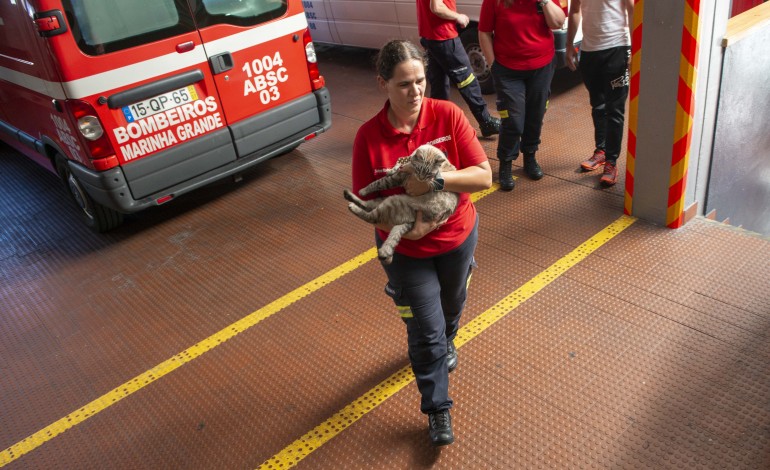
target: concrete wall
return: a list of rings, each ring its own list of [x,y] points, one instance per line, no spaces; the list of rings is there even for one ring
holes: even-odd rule
[[[701,4],[700,48],[698,74],[700,78],[696,90],[696,106],[693,127],[693,137],[691,151],[690,169],[688,173],[686,192],[686,208],[696,204],[695,215],[704,215],[706,196],[710,174],[716,119],[721,83],[723,52],[722,40],[726,32],[731,4],[731,0],[712,0]]]
[[[717,220],[729,219],[729,223],[759,233],[770,234],[770,55],[767,51],[770,43],[770,2],[745,14],[760,10],[766,10],[766,20],[759,22],[739,35],[727,33],[725,42],[720,87],[709,182],[706,199],[706,214],[713,212]]]

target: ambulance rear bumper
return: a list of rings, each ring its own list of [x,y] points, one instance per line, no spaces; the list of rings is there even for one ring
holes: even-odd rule
[[[98,172],[71,161],[69,165],[72,172],[95,202],[123,213],[133,213],[163,203],[170,196],[174,198],[224,178],[238,174],[262,162],[291,150],[303,142],[308,135],[322,133],[331,126],[331,110],[329,93],[325,87],[312,94],[260,115],[243,124],[210,133],[195,140],[120,167]],[[264,135],[264,129],[277,126],[285,135],[290,128],[290,135],[276,142],[260,147],[248,130],[249,126]],[[317,117],[308,127],[307,112],[301,119],[296,112],[301,100],[317,109]],[[244,156],[238,156],[238,149],[248,148],[251,152]]]

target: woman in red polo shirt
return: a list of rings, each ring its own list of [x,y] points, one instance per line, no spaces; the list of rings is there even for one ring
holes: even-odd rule
[[[497,106],[501,119],[501,125],[497,153],[500,164],[499,173],[501,190],[511,191],[514,187],[512,176],[512,161],[516,159],[521,151],[524,155],[524,171],[533,181],[542,178],[543,173],[535,157],[540,143],[541,130],[555,67],[555,54],[553,29],[562,27],[566,17],[564,9],[558,4],[559,0],[483,0],[479,20],[479,42],[487,62],[492,64],[491,71],[498,97]]]
[[[461,110],[451,102],[426,98],[425,58],[421,50],[408,41],[395,40],[386,44],[380,51],[377,61],[377,83],[388,98],[382,110],[359,129],[354,142],[352,165],[352,188],[356,192],[387,173],[401,157],[408,156],[422,144],[431,144],[441,149],[458,170],[441,174],[442,179],[424,183],[412,177],[406,183],[406,192],[414,196],[435,190],[452,191],[461,194],[456,212],[443,223],[422,222],[419,216],[414,228],[398,244],[391,264],[383,265],[388,278],[385,291],[394,301],[407,329],[409,358],[421,396],[421,411],[428,415],[430,440],[436,446],[451,444],[454,440],[449,412],[453,403],[448,394],[448,372],[457,367],[457,354],[453,342],[466,298],[467,285],[474,262],[473,255],[477,241],[477,215],[468,193],[489,188],[492,183],[491,168],[474,130]],[[391,227],[379,226],[374,230],[377,247],[381,245]],[[372,195],[381,198],[404,190],[399,188]]]

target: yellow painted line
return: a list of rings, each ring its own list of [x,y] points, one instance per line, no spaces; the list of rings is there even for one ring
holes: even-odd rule
[[[195,359],[299,300],[309,295],[372,260],[377,258],[377,248],[372,248],[283,296],[262,308],[235,322],[216,333],[114,389],[19,442],[0,452],[0,467],[7,465],[59,435],[143,388]],[[496,191],[499,185],[494,184],[490,189],[471,194],[471,198],[474,202]]]
[[[498,183],[494,183],[489,189],[472,193],[470,197],[472,202],[476,202],[482,198],[498,190],[500,186]],[[516,179],[516,177],[513,178]]]
[[[359,398],[301,437],[262,464],[258,469],[263,470],[286,469],[292,467],[368,413],[413,381],[414,377],[410,366],[405,366]],[[460,347],[481,333],[552,282],[631,225],[637,219],[624,215],[520,287],[515,291],[475,318],[459,330],[455,340],[456,347]]]
[[[30,436],[0,452],[0,468],[30,452],[43,444],[141,389],[193,360],[290,305],[327,285],[377,257],[376,248],[372,248],[274,301],[262,308],[235,322],[216,333],[114,389]]]

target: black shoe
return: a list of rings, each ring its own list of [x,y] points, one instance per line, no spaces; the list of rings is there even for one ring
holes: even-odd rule
[[[512,174],[512,161],[500,161],[499,168],[499,183],[502,191],[509,191],[513,190],[515,185]]]
[[[442,446],[452,444],[454,440],[449,409],[437,412],[428,415],[429,423],[429,433],[432,446]]]
[[[483,137],[488,137],[494,135],[499,134],[501,121],[500,118],[489,117],[487,120],[480,123],[480,127],[481,133]]]
[[[458,366],[458,355],[453,341],[448,341],[447,346],[447,364],[449,373],[453,372]]]
[[[537,161],[536,162],[535,154],[524,154],[524,170],[527,175],[533,180],[540,180],[543,176],[543,172]]]

